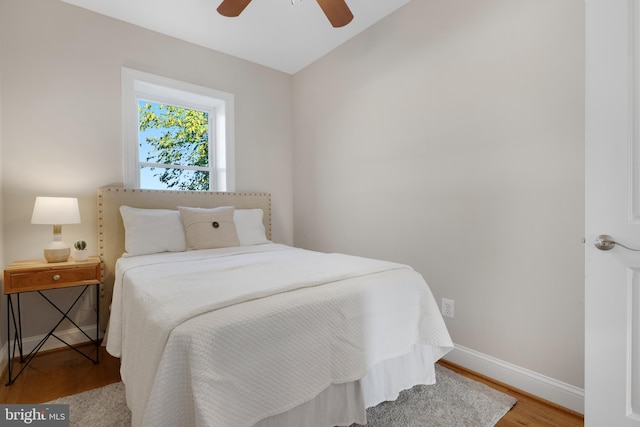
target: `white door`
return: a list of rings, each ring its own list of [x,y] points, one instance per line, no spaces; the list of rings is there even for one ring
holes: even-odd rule
[[[640,82],[636,60],[640,60],[638,39],[640,0],[586,0],[586,209],[585,366],[585,426],[590,427],[640,427],[640,252],[634,252],[617,245],[607,251],[598,250],[592,243],[599,234],[609,234],[615,241],[632,248],[640,248],[640,144],[638,136],[640,111],[637,94]]]

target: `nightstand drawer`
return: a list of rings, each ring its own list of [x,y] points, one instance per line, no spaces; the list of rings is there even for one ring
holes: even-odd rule
[[[67,265],[61,265],[49,266],[38,268],[18,268],[14,265],[5,270],[5,293],[12,293],[61,288],[91,284],[95,284],[101,281],[100,262],[90,262],[88,263],[64,263]]]
[[[11,275],[12,288],[23,288],[33,286],[53,286],[61,284],[68,284],[71,282],[76,282],[96,280],[96,271],[95,267],[78,268],[61,270],[50,270],[25,273],[16,273]]]

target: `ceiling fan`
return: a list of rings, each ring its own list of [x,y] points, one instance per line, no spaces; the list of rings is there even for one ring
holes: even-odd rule
[[[347,25],[353,18],[353,14],[344,0],[316,0],[332,25],[334,27],[341,27]],[[227,17],[237,17],[247,6],[252,0],[223,0],[217,9],[220,14]]]

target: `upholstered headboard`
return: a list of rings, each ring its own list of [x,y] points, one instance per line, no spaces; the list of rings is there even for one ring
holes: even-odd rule
[[[264,213],[263,220],[267,238],[271,240],[271,205],[270,194],[245,192],[241,193],[152,190],[126,189],[119,187],[103,187],[98,190],[98,229],[99,255],[102,260],[103,268],[100,307],[100,327],[105,330],[108,320],[109,306],[111,302],[115,273],[115,262],[125,251],[125,236],[123,223],[119,210],[120,206],[125,205],[138,208],[176,209],[177,206],[186,206],[208,208],[223,206],[233,206],[244,209],[253,208],[261,208]]]

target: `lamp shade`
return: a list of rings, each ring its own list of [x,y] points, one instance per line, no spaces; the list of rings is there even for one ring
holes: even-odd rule
[[[81,222],[77,198],[59,197],[36,197],[31,222],[33,224],[61,225],[64,224],[77,224]]]

